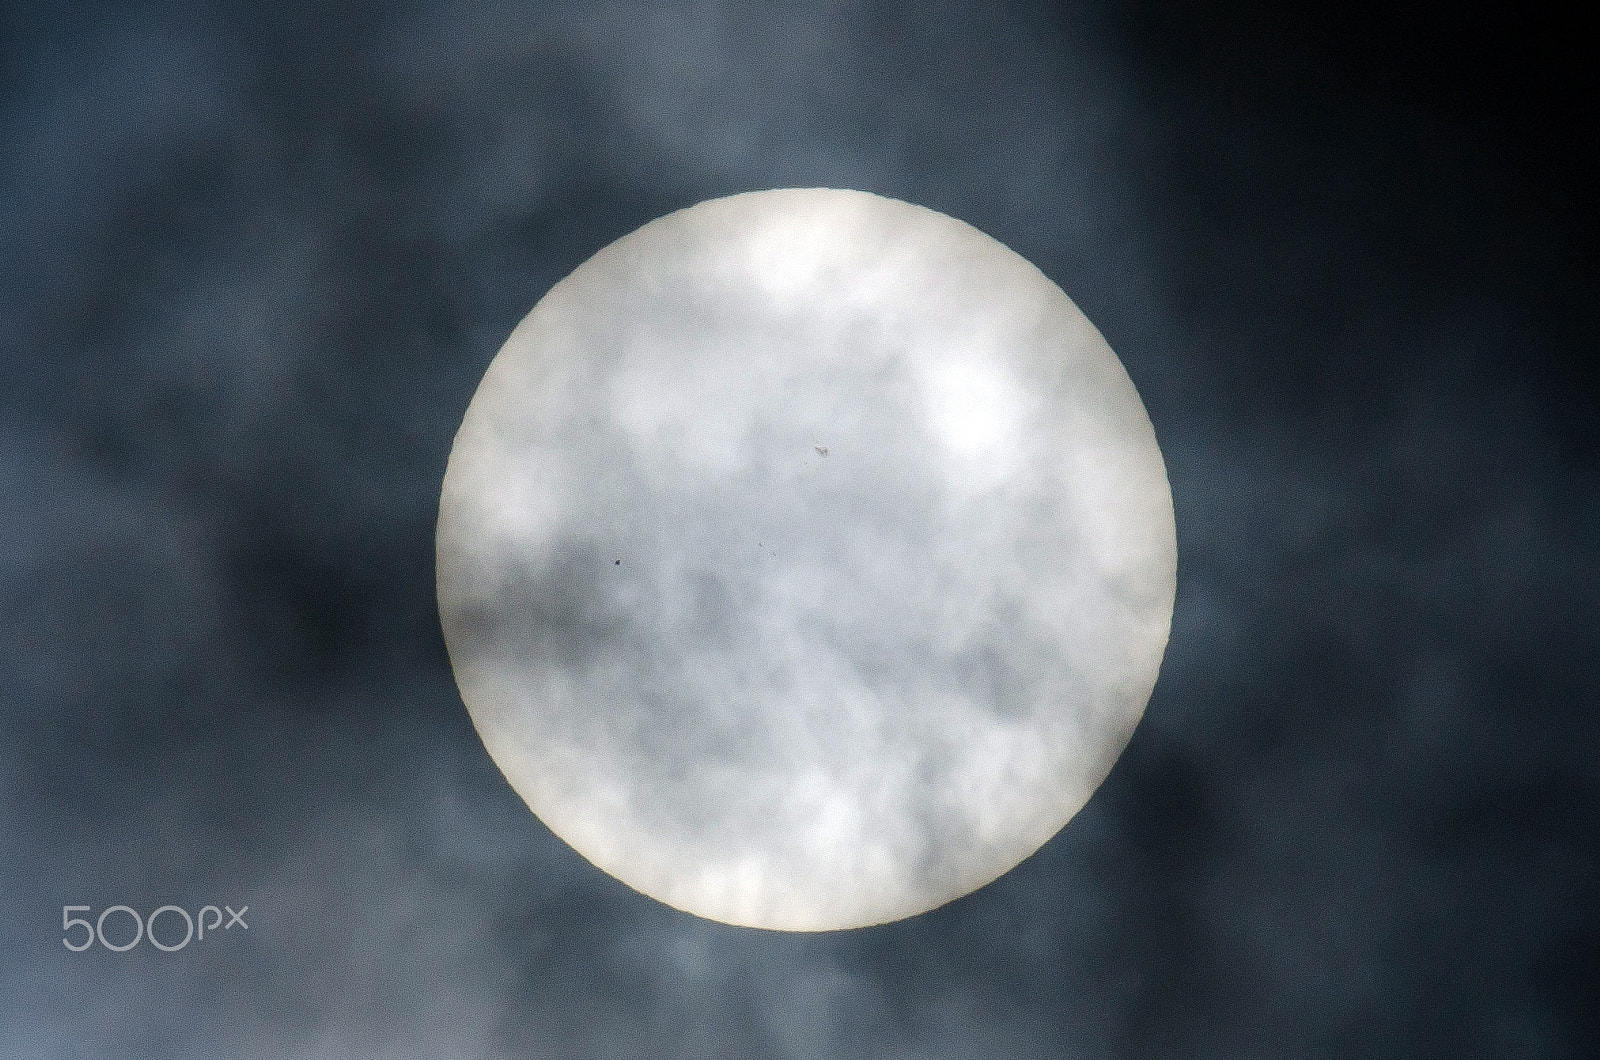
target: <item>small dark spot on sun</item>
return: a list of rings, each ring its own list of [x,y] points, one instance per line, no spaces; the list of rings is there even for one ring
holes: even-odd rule
[[[615,565],[620,565],[620,559],[613,560]]]

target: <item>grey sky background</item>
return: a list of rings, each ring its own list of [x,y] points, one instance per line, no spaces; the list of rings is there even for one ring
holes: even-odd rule
[[[1315,15],[1288,5],[773,5],[5,5],[0,28],[0,1050],[24,1057],[954,1057],[1581,1056],[1595,1046],[1597,723],[1594,312],[1593,97],[1579,93],[1569,27],[1404,6]],[[1001,239],[1059,283],[1104,333],[1141,391],[1166,459],[1177,511],[1180,579],[1171,646],[1146,717],[1105,786],[1065,832],[995,885],[919,919],[860,932],[812,937],[753,933],[680,915],[609,881],[534,821],[483,753],[453,686],[433,607],[433,520],[449,442],[486,363],[540,294],[605,243],[670,210],[734,190],[809,185],[855,186],[943,210]],[[250,930],[171,953],[64,950],[60,906],[250,904]]]

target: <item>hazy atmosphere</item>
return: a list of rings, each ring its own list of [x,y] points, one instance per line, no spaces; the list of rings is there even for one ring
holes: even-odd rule
[[[653,1058],[1578,1057],[1594,1052],[1600,997],[1600,665],[1594,653],[1600,523],[1593,97],[1580,88],[1577,30],[1536,14],[1516,24],[1456,8],[1224,4],[3,4],[0,29],[0,1053],[44,1060]],[[725,926],[672,910],[609,878],[551,834],[512,791],[476,735],[451,674],[434,597],[434,525],[450,442],[494,353],[549,287],[611,241],[672,210],[741,190],[813,186],[861,189],[927,206],[974,225],[1040,267],[1098,326],[1139,390],[1166,462],[1176,516],[1179,578],[1170,645],[1145,716],[1101,790],[1067,828],[1006,877],[926,915],[862,931],[792,935]],[[248,927],[215,928],[178,951],[88,945],[63,917],[246,905]],[[133,924],[112,914],[102,933],[121,946]]]

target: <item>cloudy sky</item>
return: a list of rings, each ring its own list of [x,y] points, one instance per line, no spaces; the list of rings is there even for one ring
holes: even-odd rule
[[[1596,113],[1574,27],[1400,4],[1322,12],[1289,4],[1023,4],[4,4],[0,26],[0,1052],[33,1058],[1022,1058],[1335,1056],[1578,1057],[1596,1046],[1600,686],[1592,619],[1600,599],[1594,170]],[[975,224],[1041,267],[1100,327],[1141,392],[1167,463],[1177,518],[1180,575],[1171,644],[1146,716],[1105,785],[1070,826],[1009,876],[928,915],[860,932],[791,936],[722,926],[659,906],[597,871],[533,819],[484,752],[452,682],[433,598],[434,523],[449,444],[490,357],[542,293],[606,243],[671,210],[735,190],[817,185],[863,189],[923,204]],[[248,928],[217,931],[177,952],[64,948],[61,907],[249,905]]]

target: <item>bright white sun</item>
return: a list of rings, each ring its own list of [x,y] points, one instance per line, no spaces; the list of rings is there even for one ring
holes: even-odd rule
[[[1071,300],[1029,263],[971,226],[926,209],[858,192],[810,189],[760,192],[713,200],[659,219],[602,250],[544,296],[490,365],[457,436],[443,485],[437,538],[439,611],[458,684],[482,740],[516,791],[556,834],[620,881],[684,911],[735,924],[787,930],[845,929],[913,916],[985,885],[1037,849],[1086,803],[1132,735],[1157,676],[1173,609],[1176,548],[1170,492],[1150,421],[1120,362]]]

